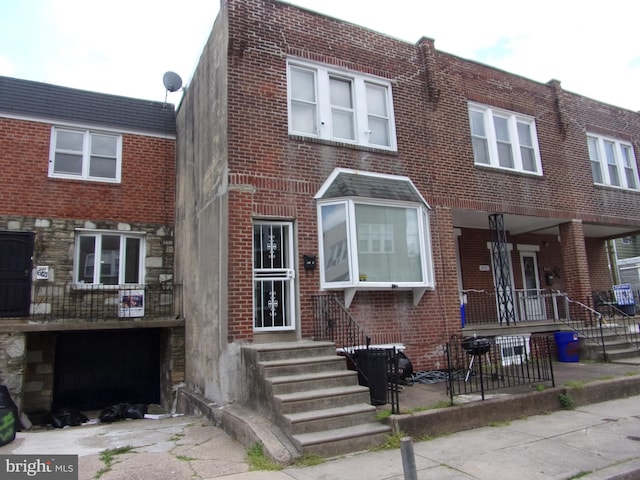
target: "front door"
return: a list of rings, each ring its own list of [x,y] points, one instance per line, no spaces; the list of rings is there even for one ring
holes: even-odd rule
[[[522,301],[521,307],[524,307],[524,316],[526,320],[540,320],[545,319],[546,315],[543,299],[541,294],[537,261],[537,255],[535,251],[521,251],[520,254],[523,286]]]
[[[295,305],[294,282],[295,278],[293,244],[293,224],[288,222],[255,221],[253,228],[253,277],[254,331],[272,331],[293,330],[295,326]]]
[[[30,232],[21,232],[1,231],[0,236],[0,317],[21,317],[29,315],[31,294],[31,273],[34,242],[34,234]]]

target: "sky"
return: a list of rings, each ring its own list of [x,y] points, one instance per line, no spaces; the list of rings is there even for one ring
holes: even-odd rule
[[[566,90],[630,110],[640,111],[640,41],[637,35],[640,4],[637,0],[538,0],[534,2],[510,0],[306,0],[292,0],[287,2],[380,32],[414,44],[423,36],[435,39],[435,49],[502,69],[543,83],[556,78]],[[187,87],[219,9],[219,0],[112,0],[105,2],[82,0],[0,0],[0,75],[131,97],[179,103],[181,92],[167,93],[161,81],[166,71],[178,72]]]

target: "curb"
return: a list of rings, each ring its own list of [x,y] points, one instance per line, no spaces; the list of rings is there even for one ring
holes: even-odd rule
[[[433,437],[486,426],[494,422],[505,422],[535,415],[545,414],[564,409],[559,397],[566,394],[574,407],[640,395],[640,376],[590,382],[581,387],[556,387],[541,391],[496,398],[457,406],[431,410],[409,414],[389,416],[388,422],[394,433],[400,433],[418,438],[426,435]]]

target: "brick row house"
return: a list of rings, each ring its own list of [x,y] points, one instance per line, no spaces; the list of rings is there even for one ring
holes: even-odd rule
[[[0,381],[6,385],[24,412],[34,415],[62,408],[98,409],[117,402],[172,403],[172,387],[184,379],[184,329],[179,304],[179,289],[173,282],[175,167],[175,111],[172,105],[72,89],[0,76],[0,144],[3,185],[0,196]]]
[[[338,301],[363,332],[388,336],[403,348],[417,369],[445,369],[444,347],[452,335],[476,333],[484,322],[509,332],[523,324],[527,333],[557,330],[555,306],[570,299],[586,303],[594,290],[612,288],[606,242],[640,231],[640,183],[637,164],[640,123],[639,114],[564,90],[558,80],[541,83],[437,50],[429,37],[412,44],[345,22],[274,0],[228,0],[224,2],[177,114],[176,282],[185,285],[187,386],[213,400],[251,402],[253,376],[244,351],[250,346],[316,339],[333,326],[316,307],[320,301]],[[511,298],[503,305],[495,292],[507,288]],[[479,308],[489,300],[491,309]]]

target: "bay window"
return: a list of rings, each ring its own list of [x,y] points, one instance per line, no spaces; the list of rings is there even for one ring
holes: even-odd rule
[[[316,196],[318,205],[321,286],[326,289],[345,289],[347,305],[357,290],[390,289],[412,289],[416,303],[426,289],[434,287],[428,206],[408,178],[337,169]],[[346,197],[337,192],[349,191],[350,195]]]

